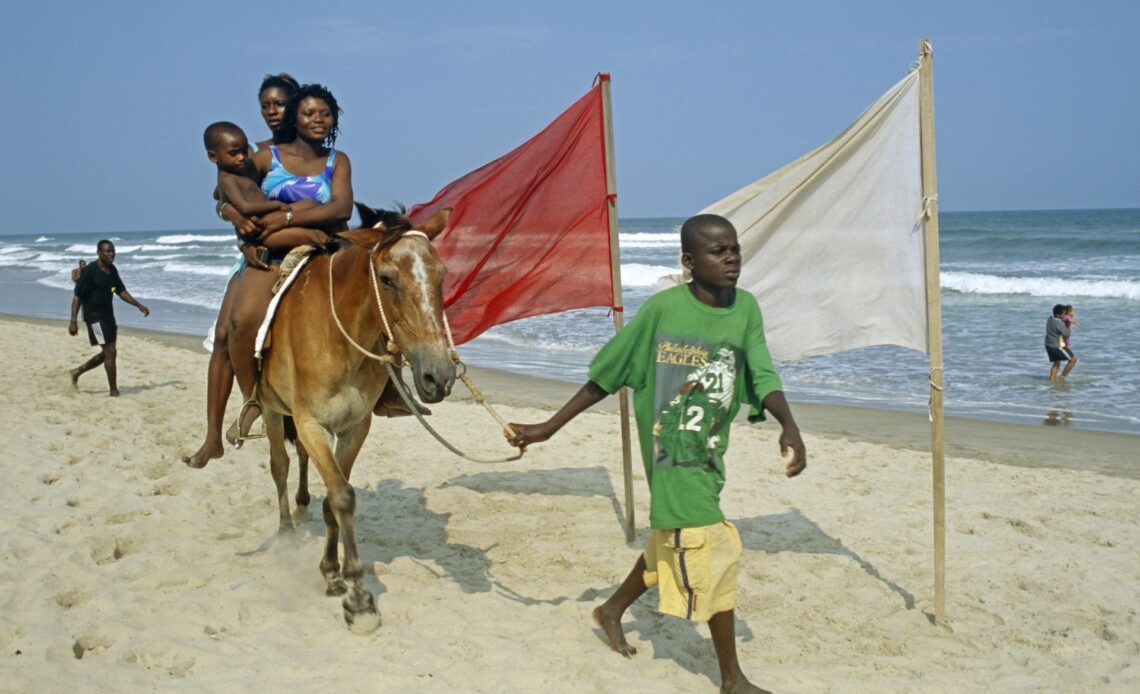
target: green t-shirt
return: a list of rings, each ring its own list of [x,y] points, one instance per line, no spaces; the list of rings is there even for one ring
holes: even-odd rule
[[[737,290],[733,305],[723,308],[707,306],[693,297],[687,284],[657,293],[644,304],[633,319],[598,352],[589,368],[589,378],[610,394],[625,385],[632,388],[641,449],[651,495],[650,526],[659,529],[698,527],[723,521],[718,499],[725,482],[723,455],[728,445],[730,424],[745,399],[753,406],[752,418],[764,419],[760,403],[767,394],[783,389],[766,346],[761,313],[755,298],[747,291]]]

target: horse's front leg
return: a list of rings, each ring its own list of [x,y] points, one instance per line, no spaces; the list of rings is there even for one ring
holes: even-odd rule
[[[326,595],[331,596],[344,595],[347,591],[346,583],[341,573],[338,557],[338,548],[339,526],[336,515],[332,508],[331,495],[331,490],[322,503],[322,510],[326,533],[325,553],[320,563],[320,570],[326,581]]]
[[[364,632],[370,631],[379,626],[380,618],[373,596],[363,585],[363,565],[359,557],[355,540],[354,515],[351,511],[339,519],[341,540],[344,546],[344,564],[343,573],[345,580],[349,582],[349,590],[342,603],[346,623],[353,631]],[[337,441],[336,458],[339,469],[344,479],[349,480],[354,463],[369,432],[372,420],[371,413],[365,410],[364,417],[356,426],[340,434]],[[353,508],[355,504],[355,496],[353,491]]]
[[[328,491],[322,507],[326,538],[324,555],[320,563],[320,572],[326,578],[326,595],[342,595],[346,590],[338,559],[339,514],[335,509],[338,503],[343,505],[343,500],[337,500],[344,495],[345,487],[351,495],[351,489],[341,474],[331,447],[332,434],[306,413],[302,413],[294,408],[294,421],[299,442],[308,453]]]

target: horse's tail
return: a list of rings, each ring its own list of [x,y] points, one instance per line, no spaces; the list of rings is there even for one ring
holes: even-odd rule
[[[296,446],[298,435],[295,423],[292,416],[284,416],[284,434],[286,441]]]

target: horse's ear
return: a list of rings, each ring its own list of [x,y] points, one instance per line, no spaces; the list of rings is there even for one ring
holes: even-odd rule
[[[374,228],[381,222],[382,216],[382,211],[374,209],[360,202],[355,202],[355,206],[360,217],[361,223],[360,228],[365,229],[370,228]]]
[[[446,228],[452,208],[443,208],[435,213],[428,219],[414,228],[422,232],[432,239],[440,233]]]

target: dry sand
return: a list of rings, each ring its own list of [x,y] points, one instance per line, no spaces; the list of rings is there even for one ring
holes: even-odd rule
[[[323,596],[319,478],[313,482],[314,509],[298,527],[296,542],[273,542],[277,521],[265,443],[257,440],[196,471],[178,462],[197,443],[203,418],[206,354],[171,344],[197,341],[132,333],[120,337],[120,399],[108,399],[102,370],[87,374],[73,393],[65,371],[92,353],[84,337],[68,337],[63,324],[3,319],[3,509],[0,515],[0,691],[321,691],[330,686],[365,691],[713,692],[720,680],[706,626],[657,615],[650,593],[632,607],[624,625],[639,654],[629,661],[606,649],[589,611],[614,590],[637,558],[645,530],[631,546],[622,537],[619,422],[609,409],[588,412],[516,463],[477,466],[449,455],[412,420],[378,421],[355,469],[359,549],[384,622],[373,634],[356,636],[343,625],[339,600]],[[754,682],[780,692],[985,691],[1140,691],[1137,437],[1048,431],[1043,427],[951,424],[947,473],[947,621],[934,627],[929,453],[922,449],[923,417],[795,406],[810,453],[809,470],[793,481],[783,477],[774,428],[736,427],[723,506],[744,541],[737,606],[740,660]],[[480,371],[477,378],[510,420],[536,421],[573,387]],[[458,397],[435,408],[434,423],[462,446],[488,455],[504,452],[495,424],[482,409]],[[1000,464],[1083,461],[1104,472]],[[635,478],[637,518],[647,518],[647,493],[641,472]],[[1077,445],[1057,450],[1042,435]]]

